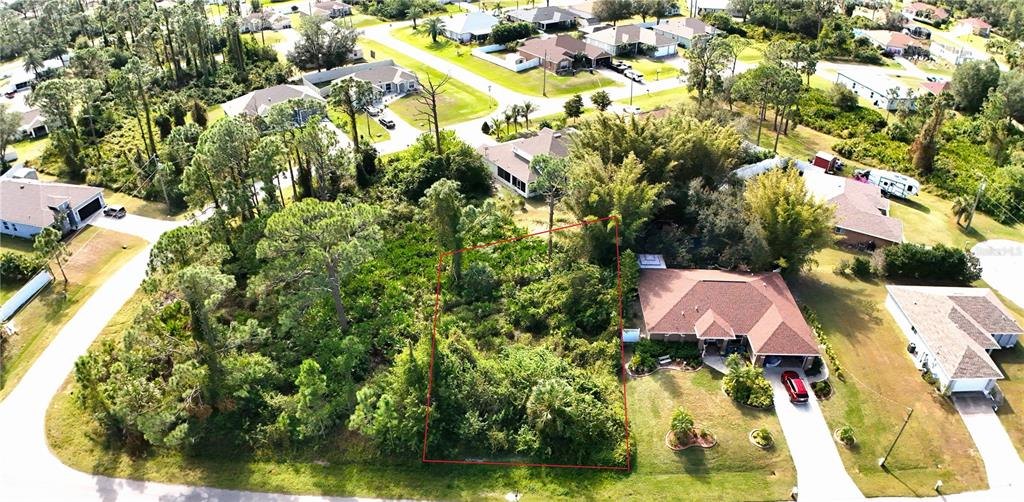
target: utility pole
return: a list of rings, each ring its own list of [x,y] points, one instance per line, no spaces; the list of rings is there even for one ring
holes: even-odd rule
[[[965,227],[965,230],[970,230],[976,208],[979,202],[987,183],[986,178],[982,177],[982,180],[977,191],[969,213]]]
[[[897,435],[890,446],[888,450],[883,458],[879,459],[879,466],[885,469],[885,464],[887,460],[908,424],[913,412],[913,408],[909,408],[908,413]]]
[[[630,95],[629,104],[632,108],[633,102],[633,88],[634,82],[631,78],[630,81]]]

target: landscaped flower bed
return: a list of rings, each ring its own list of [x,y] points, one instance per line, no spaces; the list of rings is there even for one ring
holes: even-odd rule
[[[765,428],[759,428],[751,431],[748,435],[750,442],[759,448],[766,450],[772,448],[774,445],[774,439],[770,431]]]
[[[675,451],[680,451],[695,446],[707,449],[717,445],[717,439],[711,432],[701,429],[695,429],[693,433],[688,435],[682,436],[670,431],[666,435],[665,440],[666,446]]]

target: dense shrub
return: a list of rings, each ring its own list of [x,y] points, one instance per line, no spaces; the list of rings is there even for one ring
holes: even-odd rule
[[[799,108],[799,122],[808,127],[841,138],[847,138],[865,136],[881,131],[886,126],[886,120],[879,112],[857,105],[856,95],[852,96],[852,102],[848,93],[853,94],[850,90],[842,91],[834,90],[827,92],[812,88],[801,98]]]
[[[671,420],[671,429],[676,435],[685,437],[693,434],[695,426],[694,420],[692,416],[688,411],[681,407],[678,407],[673,413]]]
[[[736,401],[751,406],[761,408],[769,408],[773,402],[773,393],[771,385],[765,377],[763,369],[752,365],[748,362],[741,360],[739,354],[733,354],[725,361],[729,371],[723,379],[723,388],[726,394]]]
[[[847,425],[840,428],[837,435],[840,441],[844,444],[849,446],[855,444],[856,440],[854,434],[853,428]]]
[[[701,355],[698,345],[694,342],[672,342],[658,341],[643,339],[634,346],[635,354],[642,354],[655,359],[665,356],[669,356],[673,361],[681,361],[692,367],[700,366],[701,362]]]
[[[863,256],[856,256],[853,260],[850,269],[852,274],[859,279],[865,279],[870,278],[873,274],[871,260]]]
[[[840,156],[861,162],[903,172],[910,172],[909,146],[905,143],[893,140],[880,132],[863,137],[855,137],[837,142],[832,147]]]
[[[911,243],[902,243],[885,248],[884,254],[883,272],[886,278],[922,281],[931,281],[967,285],[981,278],[981,266],[977,257],[964,250],[939,244],[932,247]]]
[[[812,383],[811,386],[812,390],[817,398],[822,399],[826,398],[830,396],[832,392],[832,387],[829,381],[827,379],[825,380],[817,381]]]
[[[534,31],[533,27],[530,23],[524,22],[513,22],[511,23],[503,22],[496,25],[492,28],[492,32],[490,36],[490,41],[495,44],[507,44],[514,41],[526,38],[532,35]]]
[[[635,353],[629,363],[629,367],[632,372],[636,374],[645,374],[654,370],[657,365],[657,361],[650,355],[642,353]]]
[[[0,281],[23,281],[32,277],[32,275],[39,271],[42,266],[41,261],[33,255],[9,252],[0,252]]]

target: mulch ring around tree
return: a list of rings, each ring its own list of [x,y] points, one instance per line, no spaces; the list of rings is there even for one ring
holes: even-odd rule
[[[748,434],[748,438],[751,443],[757,447],[763,450],[767,450],[771,449],[774,445],[774,438],[771,438],[768,444],[764,445],[758,444],[754,437],[754,433],[759,429],[754,429]]]
[[[690,435],[685,443],[679,440],[676,434],[669,430],[665,437],[665,445],[670,449],[674,451],[681,451],[694,446],[708,449],[717,445],[717,439],[714,435],[709,433],[704,437],[700,434],[701,430],[695,430],[695,433]]]
[[[851,443],[847,443],[840,439],[840,434],[841,428],[838,428],[833,431],[833,436],[835,441],[840,444],[848,448],[852,448],[857,443],[855,441]]]

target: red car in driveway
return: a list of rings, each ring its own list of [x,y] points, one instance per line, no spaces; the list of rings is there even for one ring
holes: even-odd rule
[[[784,371],[781,376],[781,380],[786,390],[790,397],[791,402],[796,403],[806,403],[808,400],[807,388],[797,372],[793,371]]]

